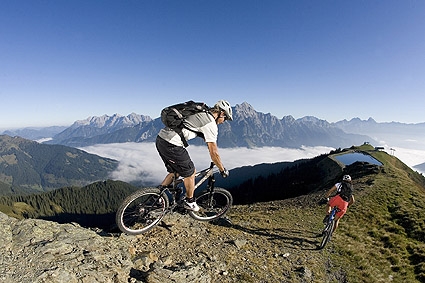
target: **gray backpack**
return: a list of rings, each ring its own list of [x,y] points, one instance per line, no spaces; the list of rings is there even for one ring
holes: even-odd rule
[[[184,145],[186,147],[189,145],[183,135],[182,130],[185,127],[183,122],[187,117],[198,113],[203,112],[207,113],[210,109],[205,103],[201,102],[188,101],[186,102],[174,105],[164,108],[161,112],[161,119],[164,125],[178,133],[181,138]],[[201,133],[197,133],[198,135]]]

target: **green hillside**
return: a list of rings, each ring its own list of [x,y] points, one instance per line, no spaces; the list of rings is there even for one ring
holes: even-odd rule
[[[339,261],[346,271],[350,282],[425,282],[425,192],[424,177],[412,170],[398,159],[383,152],[368,150],[368,152],[384,164],[384,169],[379,174],[360,177],[355,180],[355,191],[356,202],[342,220],[334,240],[336,251],[332,256],[335,262]]]
[[[137,189],[137,188],[125,182],[108,180],[98,182],[82,187],[66,187],[49,192],[20,196],[6,196],[0,197],[0,210],[8,215],[19,219],[26,218],[37,218],[50,220],[61,223],[73,222],[77,222],[84,226],[107,228],[112,227],[114,219],[113,217],[120,202],[129,194]]]
[[[78,149],[65,146],[40,144],[36,142],[18,137],[12,137],[5,135],[0,135],[0,195],[23,194],[27,194],[52,190],[68,186],[83,186],[96,181],[107,179],[109,175],[118,165],[118,161],[87,153]]]
[[[324,181],[317,190],[304,195],[279,201],[273,201],[236,206],[229,214],[235,230],[217,229],[216,235],[225,235],[229,238],[240,238],[247,239],[246,251],[241,251],[236,255],[230,255],[229,262],[234,261],[235,270],[230,276],[229,282],[336,282],[340,283],[383,282],[399,282],[406,283],[425,282],[425,177],[412,170],[398,159],[384,152],[376,151],[371,146],[366,145],[332,153],[321,159],[316,172],[328,172],[331,177],[328,181]],[[344,171],[353,175],[356,202],[342,219],[339,226],[330,243],[322,250],[318,250],[325,207],[318,202],[333,184],[339,180]],[[361,151],[369,154],[384,164],[377,170],[363,170],[362,167],[370,167],[367,163],[338,168],[333,161],[336,154],[342,154],[350,151]],[[260,186],[258,192],[268,190],[268,186]],[[243,260],[239,259],[239,254],[243,254]],[[281,259],[282,254],[289,259]],[[265,277],[271,280],[262,281]],[[244,231],[243,236],[238,231]]]

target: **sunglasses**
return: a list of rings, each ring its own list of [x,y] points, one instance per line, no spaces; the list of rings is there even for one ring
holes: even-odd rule
[[[224,118],[224,120],[228,120],[228,119],[227,115],[220,115],[219,118]]]

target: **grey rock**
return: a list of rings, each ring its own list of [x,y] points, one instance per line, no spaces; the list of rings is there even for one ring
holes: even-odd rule
[[[0,282],[17,282],[21,283],[32,282],[127,282],[133,264],[129,257],[128,244],[124,241],[111,237],[103,237],[88,229],[83,228],[75,224],[62,224],[41,220],[30,219],[19,221],[0,212],[0,247],[2,251],[0,258]]]

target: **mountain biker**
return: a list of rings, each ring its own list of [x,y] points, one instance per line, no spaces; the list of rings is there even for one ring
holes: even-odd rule
[[[165,177],[160,186],[166,186],[172,183],[175,171],[178,176],[184,177],[184,185],[186,189],[186,197],[184,200],[184,205],[187,210],[199,211],[199,207],[196,202],[194,197],[195,177],[195,167],[186,149],[180,136],[172,129],[165,127],[159,133],[156,140],[156,147],[169,173]],[[232,109],[228,101],[224,100],[220,100],[207,112],[202,112],[194,114],[186,118],[184,122],[185,128],[182,129],[184,137],[189,140],[202,135],[207,145],[211,159],[218,168],[221,174],[224,178],[229,175],[229,171],[223,166],[218,150],[217,143],[218,129],[217,125],[222,123],[226,120],[233,120],[232,113]]]
[[[326,215],[323,221],[325,224],[329,216],[333,207],[337,206],[341,210],[337,212],[335,216],[336,226],[335,224],[334,232],[337,228],[340,220],[346,212],[348,207],[355,202],[354,195],[352,194],[353,190],[351,175],[344,175],[341,182],[337,183],[327,192],[326,197],[329,201],[327,202],[326,211]],[[329,199],[330,196],[336,192],[336,195]]]

